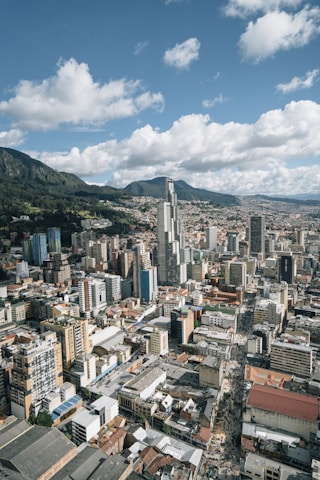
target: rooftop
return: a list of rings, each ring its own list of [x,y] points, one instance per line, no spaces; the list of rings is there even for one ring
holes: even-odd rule
[[[251,388],[246,405],[288,416],[315,423],[318,419],[319,409],[319,401],[317,398],[308,396],[302,394],[279,389],[263,385],[254,384]]]
[[[5,462],[7,468],[17,471],[21,474],[21,478],[36,479],[40,477],[58,461],[74,450],[74,454],[76,454],[76,446],[69,440],[58,430],[54,428],[49,428],[35,426],[25,431],[5,445],[0,450],[0,462]]]

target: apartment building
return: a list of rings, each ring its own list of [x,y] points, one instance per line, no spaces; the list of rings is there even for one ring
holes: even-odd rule
[[[19,418],[28,419],[31,413],[48,394],[62,385],[63,381],[62,368],[62,358],[61,345],[57,340],[55,332],[49,332],[41,337],[29,338],[27,343],[18,344],[13,355],[13,362],[11,392],[11,413]]]
[[[172,338],[176,339],[179,344],[185,344],[189,342],[192,333],[194,329],[194,316],[193,311],[186,307],[176,309],[172,310],[170,314],[171,320],[171,332]]]
[[[89,352],[89,348],[88,319],[81,319],[65,316],[60,316],[49,320],[45,320],[41,322],[40,327],[42,332],[49,331],[53,331],[56,333],[57,337],[61,343],[62,350],[63,368],[65,372],[69,371],[73,363],[78,355]]]
[[[169,352],[168,337],[168,331],[164,330],[160,330],[156,328],[151,332],[150,337],[150,353],[156,355],[165,355]]]

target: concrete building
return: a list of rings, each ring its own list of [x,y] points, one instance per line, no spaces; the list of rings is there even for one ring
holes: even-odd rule
[[[235,332],[237,328],[237,317],[238,317],[236,309],[231,307],[225,307],[218,305],[210,307],[206,307],[206,311],[201,315],[201,325],[206,326],[214,327],[216,326],[225,329],[233,328]]]
[[[8,324],[12,323],[12,306],[10,302],[6,301],[7,302],[4,302],[0,308],[0,326],[3,326],[4,324]]]
[[[0,451],[1,477],[14,480],[20,480],[24,479],[35,480],[49,480],[55,475],[77,455],[77,450],[76,445],[69,440],[62,432],[55,428],[49,428],[36,426],[32,426],[23,420],[16,420],[1,428],[0,429],[1,444]]]
[[[140,298],[142,302],[150,303],[155,301],[157,297],[158,290],[157,267],[154,266],[140,271]]]
[[[227,250],[230,252],[239,252],[239,236],[238,232],[227,232]]]
[[[216,227],[212,226],[211,227],[207,227],[205,230],[205,234],[206,240],[205,248],[210,251],[218,249],[217,248],[217,237],[218,231]]]
[[[170,314],[171,322],[171,336],[180,344],[185,344],[189,342],[192,333],[194,329],[194,315],[191,309],[187,307],[183,307],[181,308],[172,310]]]
[[[91,289],[92,293],[91,292],[92,300],[92,305],[93,309],[96,308],[106,305],[106,286],[105,282],[101,279],[93,279],[90,284]]]
[[[208,262],[207,262],[203,260],[199,260],[190,264],[191,270],[191,277],[194,281],[198,282],[202,282],[205,278],[205,276],[208,271]]]
[[[106,425],[110,423],[119,413],[119,407],[118,402],[116,399],[106,396],[102,396],[90,404],[90,408],[95,414],[99,416],[100,420],[100,426]]]
[[[62,350],[63,368],[65,372],[68,372],[73,364],[77,356],[83,353],[88,353],[90,348],[89,344],[88,323],[88,319],[78,319],[66,316],[60,316],[49,320],[45,320],[40,323],[41,332],[49,331],[53,331],[56,333],[57,337],[61,343]]]
[[[154,355],[165,355],[169,352],[168,337],[168,331],[166,330],[159,330],[158,328],[154,328],[150,335],[150,353]]]
[[[209,356],[207,356],[204,361],[200,364],[199,369],[199,386],[203,388],[211,388],[220,389],[222,383],[223,377],[223,363],[220,356],[220,358]]]
[[[105,276],[106,292],[106,299],[108,303],[113,303],[118,301],[121,300],[121,277],[118,275],[114,275],[108,274]]]
[[[92,307],[93,309],[92,300],[92,291],[90,287],[90,282],[88,278],[84,278],[79,280],[78,286],[79,292],[79,300],[80,310],[81,316],[82,316],[87,319],[91,318]]]
[[[152,415],[152,410],[147,411],[149,407],[154,409],[155,412],[158,406],[154,403],[144,404],[138,401],[138,399],[145,401],[153,395],[157,386],[165,382],[166,378],[166,373],[160,367],[150,367],[137,376],[125,383],[122,388],[118,392],[118,396],[119,408],[129,412],[135,412],[139,411],[139,406],[141,406],[140,411],[143,411],[149,415]]]
[[[255,335],[248,335],[247,346],[247,353],[252,354],[262,354],[263,352],[263,344],[262,337]]]
[[[158,220],[157,236],[158,242],[158,279],[160,285],[168,285],[179,286],[187,280],[187,275],[186,264],[181,261],[181,250],[185,248],[185,243],[182,223],[180,217],[177,201],[177,196],[174,191],[174,183],[172,179],[166,178],[166,192],[165,201],[159,205],[157,214]]]
[[[267,323],[271,325],[277,326],[281,331],[283,321],[285,314],[285,308],[283,304],[275,302],[270,299],[261,299],[257,301],[254,311],[254,324],[260,324]]]
[[[263,385],[255,384],[251,387],[246,404],[246,409],[243,418],[244,422],[255,422],[265,426],[289,432],[298,435],[308,442],[312,433],[316,434],[318,430],[319,400],[315,397]]]
[[[102,241],[97,241],[89,240],[86,244],[86,252],[87,256],[95,259],[97,265],[98,264],[104,264],[106,263],[108,259],[107,250],[107,243]]]
[[[69,263],[67,254],[55,253],[49,253],[49,258],[43,262],[43,268],[44,278],[45,282],[49,283],[58,284],[63,284],[66,282],[70,281],[71,277],[71,271]]]
[[[134,254],[133,250],[129,249],[125,249],[127,250],[119,251],[120,272],[121,276],[121,277],[125,279],[133,276],[133,266]]]
[[[75,415],[73,417],[71,422],[72,430],[72,440],[77,446],[84,442],[89,442],[89,440],[97,436],[101,426],[100,423],[100,417],[92,411],[91,412],[85,409],[80,411]]]
[[[278,370],[286,373],[293,374],[299,377],[309,378],[312,372],[313,366],[313,352],[310,345],[285,341],[274,340],[271,345],[270,356],[270,368],[274,370]]]
[[[225,332],[212,330],[212,328],[206,326],[202,326],[194,329],[193,334],[193,342],[196,343],[204,341],[210,343],[217,343],[220,345],[231,345],[233,338],[233,332]]]
[[[245,478],[256,479],[261,478],[267,480],[311,480],[311,476],[303,471],[296,468],[254,453],[247,453],[243,473]]]
[[[63,384],[61,344],[57,342],[57,338],[55,332],[49,332],[40,337],[31,338],[27,343],[17,345],[16,351],[13,355],[13,362],[11,392],[11,413],[19,418],[28,419],[33,409],[51,392]]]
[[[140,242],[132,247],[133,254],[133,295],[138,298],[142,299],[142,278],[141,271],[148,271],[152,266],[149,252],[147,251],[146,246],[144,242]],[[147,289],[145,284],[144,285],[144,294]],[[146,284],[146,280],[144,277],[143,279]]]
[[[105,465],[108,458],[107,454],[100,448],[92,447],[88,445],[79,451],[77,455],[54,476],[52,480],[85,480],[89,479],[92,480],[99,469],[100,478],[106,478],[110,479],[110,475],[108,475],[110,470],[109,466]]]
[[[233,285],[236,287],[242,287],[246,288],[247,278],[247,267],[246,263],[242,262],[233,261],[229,261],[225,263],[225,283],[228,285]]]
[[[20,323],[24,323],[26,319],[26,306],[25,302],[21,301],[23,302],[15,303],[11,304],[11,316],[12,322],[18,324]]]
[[[82,353],[77,356],[74,362],[70,372],[70,381],[75,384],[77,388],[82,388],[86,387],[96,379],[96,359],[95,355],[91,354]]]

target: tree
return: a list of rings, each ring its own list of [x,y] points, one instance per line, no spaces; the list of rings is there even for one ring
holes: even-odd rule
[[[163,423],[162,428],[163,433],[168,434],[172,433],[171,432],[170,426],[165,423]]]
[[[143,424],[144,424],[144,423],[146,419],[146,417],[142,414],[140,413],[137,417],[137,419],[138,423]]]
[[[36,421],[36,417],[35,417],[34,413],[31,413],[28,419],[29,423],[32,423],[30,424],[34,425]]]
[[[53,423],[53,420],[51,416],[48,412],[44,411],[40,412],[39,413],[35,420],[35,424],[40,426],[51,427]]]

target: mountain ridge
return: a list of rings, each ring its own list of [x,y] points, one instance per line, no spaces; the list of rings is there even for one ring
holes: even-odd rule
[[[177,195],[178,200],[184,200],[193,201],[197,200],[202,201],[208,201],[216,204],[225,206],[238,205],[239,201],[235,196],[228,194],[224,194],[193,187],[188,184],[183,180],[174,180],[174,184],[175,192]],[[138,181],[132,182],[123,189],[125,193],[135,196],[151,196],[155,198],[165,198],[165,179],[168,177],[157,177],[150,180]]]
[[[165,181],[166,177],[162,176],[151,179],[132,182],[122,189],[109,186],[90,185],[74,174],[58,171],[22,152],[11,148],[0,147],[0,191],[16,191],[23,198],[25,194],[29,202],[33,192],[56,196],[72,196],[101,199],[111,201],[130,196],[149,196],[161,199],[165,199]],[[229,194],[215,192],[191,186],[183,180],[174,180],[175,190],[178,200],[197,201],[207,201],[222,206],[231,206],[239,205],[241,196],[278,202],[294,203],[305,205],[311,204],[319,205],[320,197],[311,194],[309,199],[307,194],[274,196],[262,195],[252,195],[237,196]]]
[[[123,190],[108,186],[89,185],[74,174],[59,172],[40,161],[35,159],[24,153],[10,148],[0,147],[0,171],[2,183],[0,179],[0,186],[4,181],[18,184],[26,189],[41,187],[45,187],[47,194],[57,194],[58,192],[82,197],[89,196],[95,196],[101,198],[115,199],[124,196],[152,196],[159,199],[165,197],[165,177],[157,177],[153,179],[130,183]],[[237,205],[239,202],[236,196],[226,194],[218,193],[198,188],[194,188],[182,180],[174,181],[175,187],[175,191],[179,200],[193,200],[208,201],[222,206]]]

